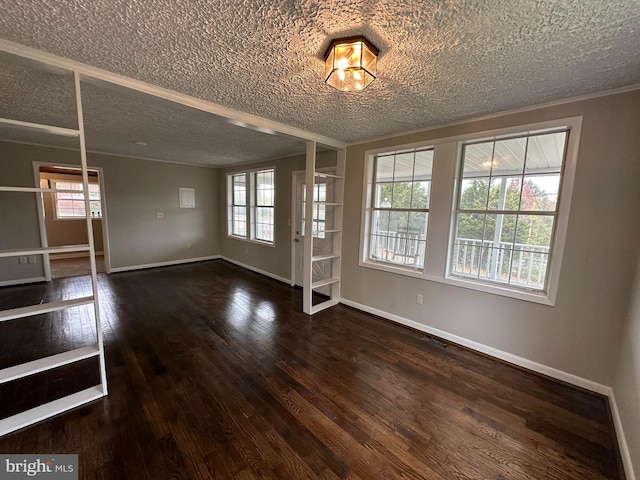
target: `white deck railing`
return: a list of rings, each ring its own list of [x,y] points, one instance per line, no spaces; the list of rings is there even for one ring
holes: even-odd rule
[[[455,240],[452,258],[451,273],[458,275],[489,280],[541,290],[544,284],[549,254],[549,247],[507,242],[501,242],[497,244],[489,240],[481,240],[459,238]]]
[[[413,232],[381,231],[377,231],[375,235],[370,238],[370,244],[369,249],[371,258],[402,265],[417,267],[422,267],[424,262],[424,258],[425,238],[423,234]]]
[[[507,242],[495,243],[489,240],[483,240],[459,238],[454,241],[450,274],[492,281],[540,290],[544,287],[549,251],[549,247]],[[425,235],[410,232],[378,231],[376,236],[371,236],[369,248],[371,258],[393,263],[421,268],[424,264]]]

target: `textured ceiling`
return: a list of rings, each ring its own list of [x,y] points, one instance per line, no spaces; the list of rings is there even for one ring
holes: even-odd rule
[[[87,83],[82,81],[83,103],[87,144],[92,151],[111,152],[116,145],[120,154],[196,164],[221,166],[254,162],[259,160],[280,158],[305,151],[305,142],[288,137],[271,135],[230,124],[227,120],[208,113],[144,94],[98,82]],[[137,145],[136,141],[147,145]]]
[[[640,0],[433,0],[340,1],[334,0],[194,0],[177,2],[173,0],[0,0],[0,38],[245,112],[349,143],[481,115],[640,83]],[[331,39],[342,35],[364,34],[382,51],[378,64],[378,79],[363,93],[342,93],[323,84],[322,54]],[[156,106],[149,98],[136,97],[136,113],[116,113],[131,103],[122,92],[95,92],[95,116],[104,107],[112,117],[133,115],[158,121],[145,124],[149,139],[167,135],[167,126],[176,118],[186,129],[204,120],[201,112],[178,111],[170,114],[171,105]],[[240,129],[243,134],[256,137],[255,144],[271,143],[264,156],[293,150],[293,145],[277,146],[274,138],[288,143],[292,140]],[[227,149],[235,138],[221,127],[229,142],[201,144],[195,149],[193,162],[202,162],[208,148]],[[122,135],[117,124],[101,135],[107,147],[112,135]],[[14,87],[4,80],[2,87],[10,98]],[[135,136],[143,139],[145,127],[140,126]]]

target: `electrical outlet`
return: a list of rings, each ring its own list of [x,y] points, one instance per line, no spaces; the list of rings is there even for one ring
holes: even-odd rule
[[[32,264],[36,264],[37,262],[37,257],[35,256],[31,256],[27,257],[27,263]]]
[[[28,262],[28,260],[26,256],[22,256],[17,260],[19,260],[19,264],[27,264]]]
[[[156,214],[156,218],[159,219],[163,219],[164,217],[164,216],[163,212],[157,212]]]
[[[421,305],[423,304],[423,295],[419,294],[416,294],[416,304]]]

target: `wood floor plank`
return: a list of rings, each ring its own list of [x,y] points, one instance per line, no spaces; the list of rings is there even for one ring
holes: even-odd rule
[[[581,480],[624,479],[606,398],[508,365],[457,346],[435,343],[423,334],[339,304],[310,317],[302,313],[302,296],[300,290],[218,260],[195,264],[98,276],[110,396],[0,439],[1,453],[78,453],[82,479],[327,479],[438,479]],[[0,336],[15,339],[0,351],[0,366],[8,366],[95,342],[90,310],[80,308],[0,324]],[[0,399],[0,411],[10,412],[81,386],[96,368],[90,364],[73,373],[70,385],[55,370],[37,377],[39,388],[27,378],[7,383]],[[0,309],[84,295],[90,286],[85,277],[56,279],[52,283],[0,288]]]

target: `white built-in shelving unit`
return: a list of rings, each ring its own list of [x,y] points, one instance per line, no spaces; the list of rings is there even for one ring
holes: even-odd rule
[[[23,379],[32,375],[90,358],[97,357],[100,371],[100,384],[0,420],[0,436],[14,431],[107,395],[107,383],[103,342],[98,297],[98,288],[93,233],[90,215],[86,223],[88,240],[87,244],[52,247],[47,246],[46,235],[41,232],[41,247],[31,247],[20,249],[0,250],[0,258],[63,253],[88,252],[91,268],[92,294],[84,297],[42,303],[4,310],[0,310],[0,328],[2,322],[18,322],[29,317],[84,306],[93,306],[96,337],[93,344],[6,368],[0,370],[0,384]],[[77,139],[81,162],[84,192],[88,192],[88,178],[79,72],[73,71],[78,128],[72,129],[4,118],[0,118],[0,126],[6,129],[35,132],[43,135],[71,137]],[[0,192],[33,194],[39,202],[41,194],[63,192],[55,189],[5,185],[0,185]],[[86,212],[90,211],[89,196],[85,195]],[[46,228],[43,221],[40,228]]]
[[[337,160],[335,174],[317,171],[316,164],[316,143],[309,140],[307,144],[306,159],[306,179],[305,184],[306,198],[314,200],[305,202],[305,218],[313,219],[314,207],[320,204],[324,205],[326,217],[331,219],[330,227],[319,232],[313,230],[317,222],[309,221],[305,222],[303,267],[303,311],[311,315],[339,303],[340,296],[341,276],[343,205],[346,150],[342,149],[337,151]],[[324,238],[330,240],[331,252],[314,253],[314,243],[319,237],[320,232]],[[331,184],[331,188],[327,188],[327,197],[324,201],[314,197],[315,185],[319,182]],[[313,305],[314,291],[325,289],[322,293],[329,298]],[[315,263],[328,263],[328,268],[314,269]],[[326,272],[322,278],[314,278],[314,271]]]

